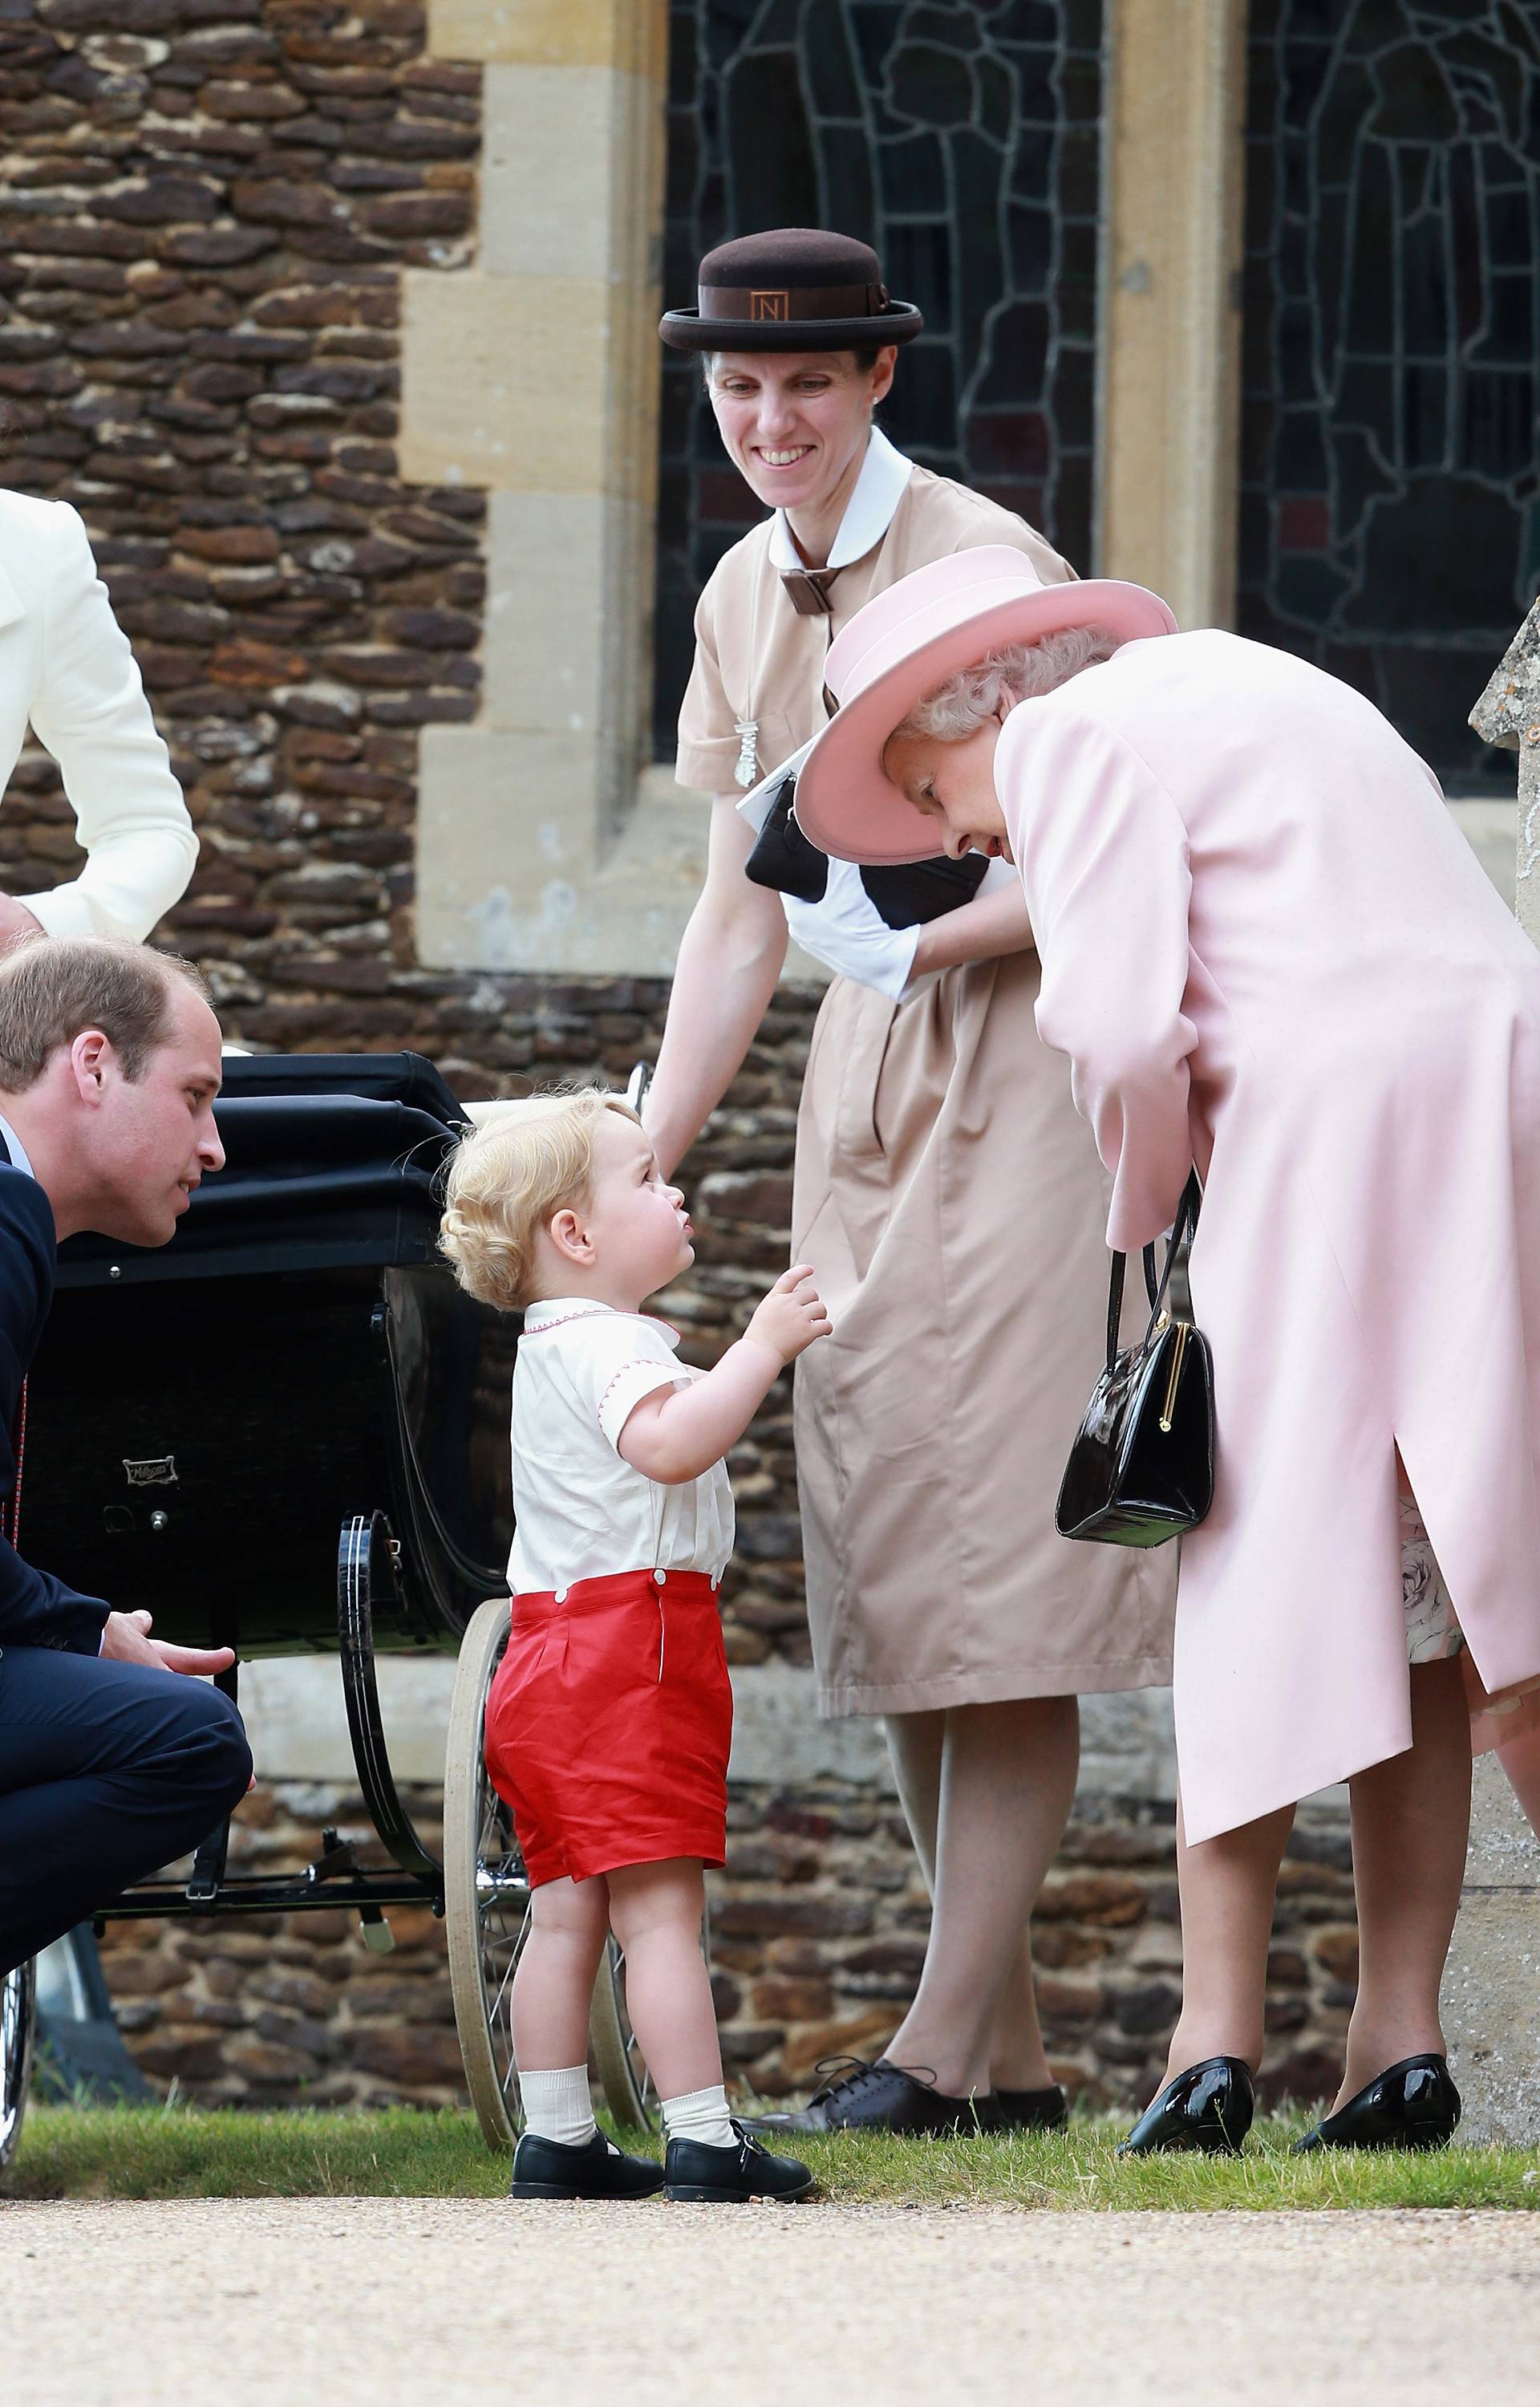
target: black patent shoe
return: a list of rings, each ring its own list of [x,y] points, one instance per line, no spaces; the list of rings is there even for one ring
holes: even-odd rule
[[[1406,2058],[1388,2069],[1294,2144],[1293,2154],[1335,2147],[1428,2150],[1448,2144],[1461,2119],[1462,2101],[1444,2057],[1429,2054]]]
[[[1167,2084],[1147,2108],[1118,2152],[1119,2157],[1165,2150],[1194,2150],[1208,2153],[1238,2153],[1253,2118],[1255,2097],[1251,2072],[1243,2059],[1217,2056],[1189,2068]]]
[[[770,2134],[788,2132],[822,2133],[846,2129],[875,2129],[931,2136],[954,2136],[990,2129],[991,2100],[952,2097],[938,2090],[934,2083],[882,2058],[872,2062],[852,2057],[828,2058],[817,2069],[834,2075],[816,2090],[805,2109],[758,2115],[746,2122],[748,2129]]]
[[[763,2147],[734,2119],[735,2142],[720,2146],[682,2138],[671,2139],[667,2144],[664,2172],[666,2196],[670,2200],[698,2202],[742,2202],[758,2197],[786,2202],[802,2198],[815,2186],[815,2176],[805,2164],[788,2157],[777,2157]]]
[[[515,2199],[592,2200],[627,2200],[654,2195],[664,2186],[665,2172],[656,2162],[625,2156],[598,2131],[582,2145],[566,2144],[527,2132],[518,2139],[508,2196]]]
[[[983,2128],[994,2133],[1063,2129],[1067,2120],[1067,2100],[1063,2087],[1056,2084],[1042,2089],[1026,2090],[995,2089],[987,2099],[980,2101]]]

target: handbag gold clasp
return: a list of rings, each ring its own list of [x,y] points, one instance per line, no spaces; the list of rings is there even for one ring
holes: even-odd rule
[[[1177,1324],[1177,1337],[1164,1405],[1159,1424],[1161,1433],[1170,1433],[1173,1426],[1175,1403],[1191,1325],[1182,1320]]]

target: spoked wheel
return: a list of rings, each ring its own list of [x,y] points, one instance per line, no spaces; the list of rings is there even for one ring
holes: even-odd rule
[[[655,2084],[631,2027],[626,2002],[624,1953],[613,1936],[608,1944],[596,1984],[590,2015],[590,2046],[611,2113],[618,2127],[648,2130],[657,2124],[658,2099]],[[701,1944],[708,1965],[710,1961],[710,1910],[702,1923]]]
[[[35,1982],[34,1962],[29,1960],[0,1979],[0,2173],[7,2168],[19,2141],[30,2085],[35,2017]]]
[[[449,1720],[444,1802],[444,1864],[448,1961],[457,2030],[468,2088],[487,2143],[493,2151],[510,2151],[516,2136],[516,2081],[509,2023],[509,1990],[530,1927],[530,1888],[509,1810],[491,1785],[485,1769],[483,1733],[487,1694],[507,1642],[510,1610],[505,1598],[485,1602],[472,1617],[462,1640]]]

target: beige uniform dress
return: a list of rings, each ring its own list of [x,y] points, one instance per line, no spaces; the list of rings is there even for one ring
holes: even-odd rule
[[[1071,1100],[1068,1063],[1037,1037],[1038,957],[1027,952],[953,969],[894,994],[837,976],[818,1013],[798,1121],[792,1259],[812,1263],[835,1332],[797,1363],[795,1429],[810,1620],[821,1714],[885,1714],[1071,1692],[1123,1690],[1169,1681],[1176,1547],[1154,1553],[1061,1540],[1052,1518],[1063,1464],[1101,1361],[1106,1313],[1108,1180]],[[767,775],[825,723],[824,663],[828,643],[863,603],[922,563],[975,545],[1006,542],[1025,549],[1043,577],[1061,581],[1073,572],[1025,522],[963,487],[907,463],[878,434],[830,556],[832,616],[798,614],[781,578],[797,559],[779,512],[724,555],[697,610],[698,654],[680,718],[679,782],[729,796],[740,773]],[[795,936],[817,954],[819,904],[786,904]],[[836,863],[846,919],[857,873]]]

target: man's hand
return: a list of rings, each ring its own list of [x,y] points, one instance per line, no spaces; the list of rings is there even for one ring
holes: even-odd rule
[[[152,1615],[142,1609],[128,1614],[109,1613],[105,1628],[100,1652],[103,1659],[131,1661],[185,1675],[209,1676],[229,1669],[235,1660],[232,1647],[206,1649],[185,1646],[151,1639]]]
[[[0,953],[13,943],[43,933],[41,924],[26,906],[8,895],[0,892]]]
[[[811,1284],[814,1275],[811,1265],[797,1265],[783,1275],[755,1312],[744,1333],[746,1339],[772,1349],[784,1365],[791,1362],[820,1336],[830,1333],[833,1327],[823,1303]]]

